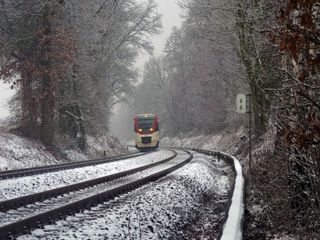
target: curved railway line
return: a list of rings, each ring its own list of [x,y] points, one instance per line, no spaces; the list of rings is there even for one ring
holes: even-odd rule
[[[64,170],[69,169],[80,168],[78,167],[92,166],[100,164],[109,163],[117,161],[124,160],[131,158],[136,157],[147,154],[149,153],[135,153],[133,154],[116,156],[114,157],[110,157],[98,159],[81,161],[77,162],[66,163],[54,165],[43,166],[39,167],[29,168],[20,169],[4,171],[0,171],[0,180],[4,179],[8,179],[34,175],[52,172]]]
[[[176,170],[191,161],[193,155],[188,151],[176,151],[172,150],[173,154],[167,158],[147,165],[110,175],[91,180],[78,183],[42,192],[0,202],[0,239],[14,238],[14,237],[68,216],[110,200],[120,195],[133,190],[141,186],[157,180],[162,177]],[[108,162],[140,156],[142,154],[137,154],[103,160]],[[75,168],[75,166],[68,166],[68,168]]]

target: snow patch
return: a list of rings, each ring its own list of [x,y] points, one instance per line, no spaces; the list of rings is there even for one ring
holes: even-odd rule
[[[28,139],[8,133],[0,132],[0,171],[13,169],[34,167],[55,164],[60,162],[54,157],[52,153],[48,151],[40,144],[32,140]]]
[[[86,160],[89,158],[86,155],[75,150],[71,149],[72,150],[65,150],[64,153],[66,154],[66,158],[72,161],[79,161]]]
[[[86,136],[86,141],[87,145],[85,153],[87,157],[88,156],[91,158],[97,158],[105,156],[103,155],[109,156],[113,156],[123,154],[128,152],[126,148],[122,146],[118,140],[110,136],[104,135],[97,137],[90,136]]]
[[[44,145],[34,140],[25,138],[8,132],[7,126],[1,126],[0,122],[0,171],[25,168],[29,168],[41,166],[52,165],[72,161],[81,161],[89,159],[94,159],[125,154],[130,152],[114,138],[106,135],[98,137],[87,136],[87,146],[84,153],[79,150],[60,147],[59,151],[60,159],[57,159],[52,152],[47,149]]]
[[[196,148],[210,150],[216,150],[223,151],[231,155],[235,155],[235,154],[241,146],[243,144],[247,144],[248,138],[247,134],[249,133],[247,131],[243,126],[236,131],[228,133],[224,132],[219,134],[201,135],[196,135],[192,132],[185,134],[180,137],[168,138],[170,137],[165,137],[161,139],[161,146],[179,147],[186,148]]]

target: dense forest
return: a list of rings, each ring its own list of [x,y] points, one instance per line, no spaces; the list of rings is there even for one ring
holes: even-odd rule
[[[48,146],[56,145],[62,141],[74,147],[85,149],[85,137],[89,134],[95,136],[109,132],[108,123],[112,115],[112,107],[120,101],[125,101],[131,111],[125,114],[130,120],[135,113],[146,112],[157,112],[161,117],[163,135],[173,136],[196,129],[203,134],[213,134],[223,131],[235,131],[241,126],[247,127],[246,117],[235,113],[235,97],[237,93],[250,93],[252,97],[252,106],[254,134],[253,142],[269,145],[254,154],[252,169],[248,169],[247,160],[243,162],[248,178],[248,192],[247,209],[260,205],[259,213],[247,212],[245,239],[266,239],[266,233],[289,232],[310,239],[320,233],[320,41],[320,3],[316,0],[194,0],[180,0],[179,4],[183,10],[183,25],[179,28],[173,28],[162,56],[152,56],[145,66],[141,83],[137,84],[138,74],[134,64],[140,51],[152,52],[151,36],[158,33],[161,28],[161,18],[152,0],[141,3],[131,0],[69,0],[2,0],[0,8],[0,76],[2,81],[10,83],[17,92],[10,104],[12,112],[11,121],[14,130],[26,136],[40,140]],[[252,224],[260,217],[259,224]]]

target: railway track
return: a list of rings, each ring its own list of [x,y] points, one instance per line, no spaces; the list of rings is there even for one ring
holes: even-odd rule
[[[20,177],[40,174],[58,171],[62,170],[71,169],[88,166],[92,166],[100,164],[109,163],[117,161],[124,160],[131,158],[136,157],[147,154],[149,153],[134,153],[134,154],[115,156],[116,157],[111,157],[98,159],[81,161],[77,162],[68,163],[53,165],[44,166],[40,167],[28,168],[12,170],[4,171],[0,171],[0,180],[5,179],[17,178]]]
[[[188,163],[193,157],[191,153],[187,151],[179,151],[180,155],[174,150],[172,156],[157,162],[133,169],[88,181],[83,182],[52,190],[5,201],[0,203],[0,239],[14,238],[17,235],[25,233],[31,230],[53,222],[58,219],[60,219],[109,200],[115,197],[158,179]]]

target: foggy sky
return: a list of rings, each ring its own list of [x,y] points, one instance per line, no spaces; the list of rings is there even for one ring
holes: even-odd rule
[[[163,28],[160,34],[156,36],[153,37],[152,40],[154,47],[154,51],[153,55],[156,56],[162,55],[161,54],[165,46],[166,41],[170,34],[173,27],[180,27],[182,20],[180,16],[180,9],[176,2],[179,0],[154,0],[155,4],[156,2],[158,6],[158,11],[162,16],[162,22]],[[144,53],[139,58],[137,62],[138,67],[139,67],[141,71],[143,68],[144,63],[147,61],[150,56],[148,54]],[[148,0],[146,0],[136,0],[139,2],[144,2]]]
[[[180,9],[176,2],[176,0],[155,0],[155,1],[158,5],[159,12],[162,16],[162,20],[163,28],[162,34],[158,36],[153,38],[153,43],[155,47],[155,54],[158,55],[162,52],[164,46],[166,41],[170,34],[172,29],[174,26],[179,27],[180,27],[182,19],[181,20],[180,13]]]

